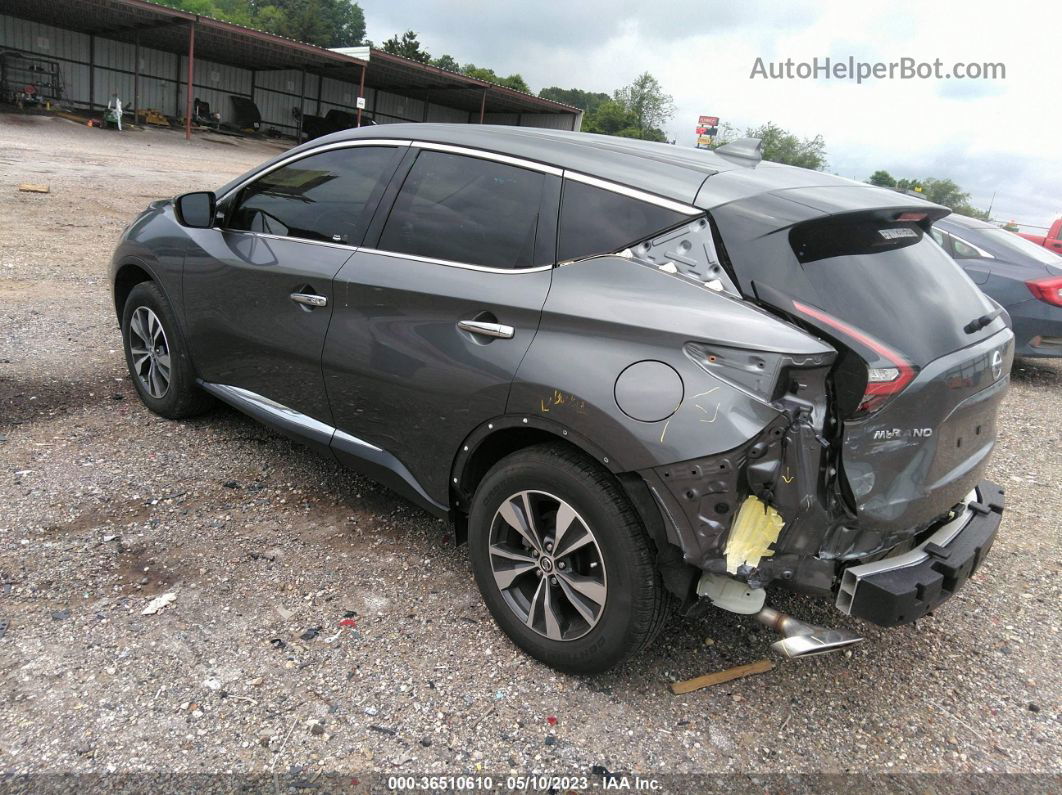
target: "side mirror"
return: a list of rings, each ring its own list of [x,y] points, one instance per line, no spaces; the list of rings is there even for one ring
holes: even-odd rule
[[[213,192],[204,191],[183,194],[175,199],[175,204],[177,216],[181,224],[193,228],[211,228],[214,224],[216,212],[216,198]]]

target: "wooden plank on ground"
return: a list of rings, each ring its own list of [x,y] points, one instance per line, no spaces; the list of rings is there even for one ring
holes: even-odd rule
[[[22,183],[18,185],[18,190],[22,192],[45,193],[50,193],[49,185],[45,184]]]
[[[776,665],[766,658],[755,662],[739,666],[687,680],[672,683],[671,688],[674,694],[683,694],[740,678],[766,672],[772,670]]]

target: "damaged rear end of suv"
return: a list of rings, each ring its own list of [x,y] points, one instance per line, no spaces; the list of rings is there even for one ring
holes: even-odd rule
[[[515,381],[509,406],[539,422],[563,422],[617,475],[654,540],[663,583],[687,614],[713,606],[754,617],[782,635],[773,649],[792,658],[832,651],[861,641],[855,632],[806,624],[767,606],[769,586],[833,599],[842,621],[846,615],[889,627],[917,620],[946,600],[975,572],[992,545],[1003,511],[1003,491],[982,477],[996,438],[996,413],[1009,382],[1014,340],[1005,316],[933,242],[927,231],[948,209],[850,181],[759,161],[757,143],[749,141],[713,156],[720,169],[705,180],[693,204],[704,212],[614,255],[580,259],[559,267],[534,341]]]
[[[827,344],[833,351],[810,355],[794,352],[734,348],[692,340],[686,353],[709,372],[777,413],[760,433],[721,455],[702,457],[643,473],[664,513],[675,523],[686,557],[705,573],[698,579],[697,595],[726,610],[751,614],[783,635],[774,649],[791,657],[828,652],[859,641],[854,633],[808,625],[765,607],[766,586],[776,585],[833,599],[839,612],[887,627],[917,620],[951,596],[975,572],[992,545],[1003,510],[1003,489],[982,478],[995,441],[997,409],[1009,383],[1014,341],[1002,311],[938,250],[927,231],[948,210],[886,191],[851,184],[785,185],[801,175],[793,169],[775,168],[781,187],[745,196],[748,178],[739,169],[707,179],[696,204],[708,208],[718,245],[715,255],[729,279],[724,288]]]

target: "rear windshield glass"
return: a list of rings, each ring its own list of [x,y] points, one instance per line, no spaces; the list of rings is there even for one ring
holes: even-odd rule
[[[992,309],[963,270],[917,224],[871,221],[843,223],[818,223],[792,229],[789,239],[805,278],[814,291],[814,300],[821,308],[898,350],[918,364],[978,341],[979,335],[967,335],[963,329],[969,322]]]

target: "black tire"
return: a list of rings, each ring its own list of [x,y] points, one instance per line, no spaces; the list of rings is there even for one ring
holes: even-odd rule
[[[155,282],[148,281],[137,284],[131,291],[123,309],[121,326],[125,356],[131,379],[141,400],[152,412],[169,419],[181,419],[200,415],[214,406],[214,399],[196,384],[195,373],[173,311],[161,290]],[[153,396],[141,378],[134,363],[133,345],[138,343],[130,329],[134,314],[142,308],[149,310],[160,322],[164,335],[163,339],[169,355],[169,378],[164,392],[158,396]]]
[[[520,450],[499,461],[480,482],[471,504],[468,536],[473,573],[487,606],[502,630],[522,649],[540,661],[562,672],[587,674],[605,671],[646,647],[663,627],[670,612],[670,597],[664,587],[655,563],[652,544],[642,523],[613,476],[581,452],[562,443],[548,443]],[[574,509],[596,540],[607,580],[607,593],[596,623],[583,636],[556,641],[528,627],[503,596],[492,569],[490,549],[492,524],[504,501],[525,490],[554,495]]]

